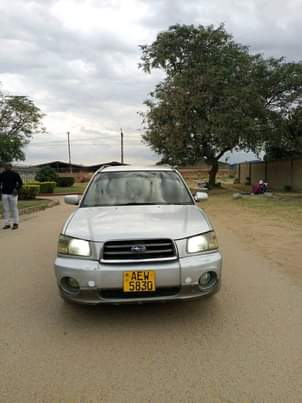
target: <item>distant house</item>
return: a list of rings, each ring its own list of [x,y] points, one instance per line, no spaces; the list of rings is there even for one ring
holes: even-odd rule
[[[113,166],[126,165],[115,161],[105,163],[101,163],[93,165],[89,165],[75,164],[74,163],[70,164],[66,162],[60,161],[50,161],[52,162],[48,162],[36,165],[32,167],[38,169],[46,166],[50,166],[52,168],[58,173],[70,173],[71,171],[74,173],[82,172],[85,173],[92,173],[96,171],[103,166],[107,165],[109,166]]]
[[[111,166],[126,165],[115,161],[110,162],[91,165],[71,164],[61,161],[52,161],[34,165],[29,166],[21,165],[16,165],[14,168],[21,176],[23,180],[34,180],[37,172],[40,168],[48,166],[52,167],[60,176],[67,176],[71,175],[75,177],[77,181],[82,175],[87,180],[91,177],[93,173],[103,166],[106,165]]]

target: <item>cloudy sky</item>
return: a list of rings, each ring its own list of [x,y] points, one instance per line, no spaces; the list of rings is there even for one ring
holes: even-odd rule
[[[91,163],[106,162],[120,159],[120,127],[124,130],[126,163],[151,163],[159,159],[141,141],[141,120],[137,113],[143,110],[142,102],[160,78],[159,74],[147,75],[137,68],[140,56],[139,44],[151,44],[159,31],[165,30],[171,25],[177,23],[215,25],[224,22],[228,31],[232,33],[237,41],[250,46],[253,51],[275,56],[285,56],[290,60],[302,60],[302,23],[302,0],[106,0],[0,0],[0,80],[3,89],[12,93],[31,97],[47,116],[44,121],[48,134],[36,135],[26,150],[26,164],[55,160],[68,160],[66,131],[71,133],[73,163]],[[240,154],[231,156],[231,161],[250,157]]]

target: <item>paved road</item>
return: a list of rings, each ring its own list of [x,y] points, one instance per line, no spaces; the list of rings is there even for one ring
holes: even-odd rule
[[[216,222],[225,259],[223,288],[220,294],[209,300],[184,303],[111,307],[90,307],[70,306],[62,302],[57,293],[52,267],[56,246],[56,239],[62,223],[73,208],[63,205],[24,218],[19,231],[0,231],[0,264],[1,268],[0,297],[0,403],[48,402],[63,403],[123,402],[212,402],[216,403],[302,402],[302,299],[301,284],[275,270],[263,257],[255,255],[252,249],[234,234],[233,229],[222,226],[218,217],[213,217]]]

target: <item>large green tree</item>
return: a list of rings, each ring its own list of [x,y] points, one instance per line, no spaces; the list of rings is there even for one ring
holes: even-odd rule
[[[279,129],[276,133],[274,137],[269,140],[272,140],[265,145],[265,155],[264,159],[268,161],[273,160],[287,159],[300,158],[302,157],[302,107],[298,105],[298,107],[287,114],[284,118],[281,124]]]
[[[35,132],[41,132],[45,130],[42,124],[43,113],[41,111],[32,100],[25,96],[12,96],[6,94],[0,90],[0,163],[5,162],[22,160],[26,159],[23,151],[24,147],[30,140],[30,139]]]
[[[140,67],[149,74],[153,69],[161,69],[165,74],[163,80],[158,84],[145,102],[147,108],[143,116],[145,132],[143,136],[144,141],[167,162],[174,164],[192,163],[204,159],[209,165],[209,181],[211,186],[215,185],[218,162],[224,154],[237,148],[256,152],[262,150],[265,143],[279,133],[284,120],[301,103],[302,87],[302,63],[286,63],[284,59],[265,58],[261,55],[250,53],[248,47],[236,43],[231,35],[227,33],[223,25],[216,27],[211,26],[175,25],[167,31],[159,33],[155,41],[150,45],[141,45],[142,55]]]

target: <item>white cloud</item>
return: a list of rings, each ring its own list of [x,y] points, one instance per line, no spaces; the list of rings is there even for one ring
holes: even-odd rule
[[[155,161],[156,157],[141,141],[140,130],[141,122],[137,112],[143,109],[142,103],[159,79],[159,74],[146,75],[137,68],[140,56],[139,44],[151,43],[158,32],[176,23],[213,24],[225,23],[228,31],[232,32],[236,40],[250,46],[253,51],[276,56],[284,55],[291,59],[301,59],[301,45],[302,27],[300,21],[302,2],[298,0],[208,0],[201,2],[194,0],[81,0],[13,0],[1,0],[0,5],[0,80],[4,88],[16,94],[27,94],[48,114],[45,123],[50,134],[36,137],[26,151],[27,163],[58,159],[66,160],[66,134],[68,130],[72,133],[73,155],[79,163],[106,161],[119,158],[119,128],[124,127],[126,139],[126,155],[130,162]],[[45,146],[38,143],[44,142]]]

